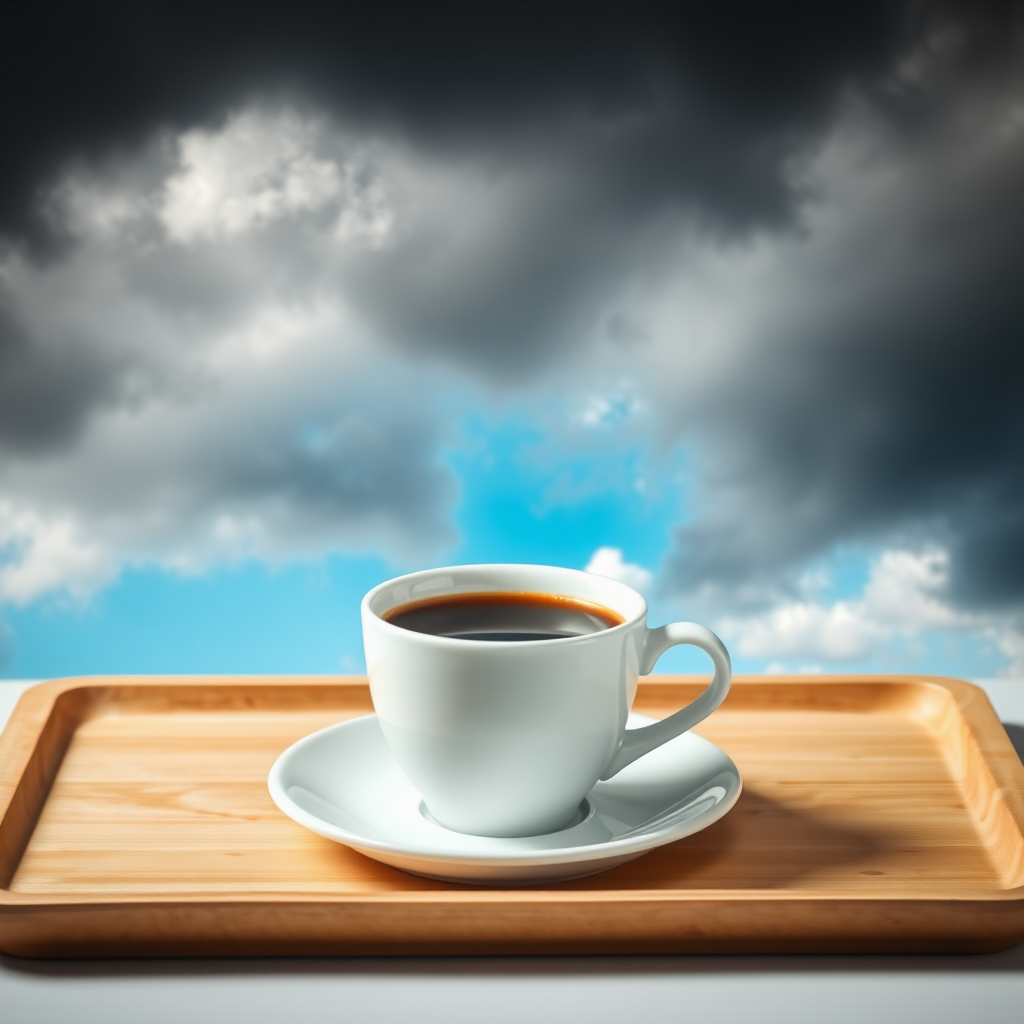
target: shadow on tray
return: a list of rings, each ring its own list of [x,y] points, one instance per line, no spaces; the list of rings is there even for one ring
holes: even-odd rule
[[[1022,762],[1024,762],[1024,726],[1011,723],[1003,723],[1008,736]]]
[[[865,955],[649,956],[484,957],[300,958],[102,960],[33,960],[0,955],[0,971],[43,977],[63,978],[178,977],[182,978],[218,976],[241,977],[271,974],[282,976],[407,976],[472,977],[627,975],[719,975],[750,973],[900,971],[971,972],[1024,972],[1024,943],[1001,953],[970,955]],[[1024,725],[1003,723],[1018,756],[1024,761]]]

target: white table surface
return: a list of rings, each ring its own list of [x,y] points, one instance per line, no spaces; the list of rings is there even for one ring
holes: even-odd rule
[[[810,1021],[935,1022],[1024,1022],[1024,946],[1001,953],[976,956],[714,956],[402,958],[353,959],[331,958],[200,960],[92,960],[39,961],[0,956],[0,1023],[9,1024],[56,1022],[246,1022],[294,1021],[309,1022],[491,1022],[614,1021],[770,1024]],[[1024,680],[981,680],[1019,752],[1024,752]],[[0,680],[0,724],[4,723],[27,684]]]

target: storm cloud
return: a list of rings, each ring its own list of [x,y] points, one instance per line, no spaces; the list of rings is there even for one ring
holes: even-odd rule
[[[135,561],[197,569],[222,557],[292,558],[335,549],[440,550],[450,541],[457,486],[440,456],[453,421],[487,395],[618,389],[641,397],[664,449],[686,445],[698,470],[692,508],[658,577],[661,589],[740,622],[754,645],[772,614],[825,636],[832,620],[806,603],[805,570],[841,544],[886,551],[857,612],[864,637],[877,637],[897,595],[917,594],[920,623],[977,625],[985,613],[1019,638],[1024,604],[1024,22],[1016,4],[852,4],[630,5],[629,13],[569,4],[544,12],[516,5],[293,6],[286,22],[257,9],[220,5],[199,15],[168,5],[21,8],[21,57],[0,69],[0,114],[7,143],[0,184],[0,597],[23,602],[62,584],[89,592]]]
[[[990,606],[1024,601],[1024,489],[1024,299],[1019,272],[1024,265],[1024,122],[1021,117],[1024,77],[1017,72],[967,86],[956,80],[956,59],[938,57],[916,103],[938,106],[911,136],[886,109],[854,99],[804,170],[816,184],[800,237],[776,245],[769,266],[751,250],[739,251],[718,287],[742,292],[743,317],[711,310],[732,356],[708,389],[686,391],[680,423],[691,423],[707,437],[708,492],[704,514],[680,533],[672,568],[679,583],[739,582],[797,567],[839,540],[879,541],[883,536],[926,537],[949,548],[951,597],[959,604]]]
[[[10,141],[0,173],[0,226],[41,246],[61,241],[61,229],[38,215],[38,190],[74,160],[108,158],[145,142],[155,128],[177,131],[214,123],[255,95],[327,107],[360,133],[392,133],[432,156],[486,158],[495,169],[528,156],[586,170],[583,188],[627,218],[669,204],[692,208],[722,224],[778,223],[792,214],[793,196],[783,169],[793,150],[827,124],[840,90],[886,70],[912,39],[941,22],[949,5],[853,4],[630,4],[628,10],[568,2],[544,9],[510,3],[346,4],[293,3],[286,18],[260,5],[228,3],[197,5],[101,3],[89,4],[17,4],[9,12],[9,48],[0,72],[0,120]],[[1000,5],[974,4],[957,11],[997,38],[1007,17]]]

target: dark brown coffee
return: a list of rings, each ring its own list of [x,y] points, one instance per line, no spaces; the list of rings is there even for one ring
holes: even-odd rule
[[[593,633],[619,625],[625,621],[620,614],[602,605],[573,597],[543,593],[515,592],[482,592],[434,597],[397,606],[383,615],[384,621],[416,632],[468,640],[489,641],[535,641],[571,637]]]

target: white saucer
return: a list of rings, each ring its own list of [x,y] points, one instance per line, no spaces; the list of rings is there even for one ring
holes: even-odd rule
[[[393,760],[374,714],[326,728],[297,742],[278,758],[267,780],[272,799],[285,814],[316,833],[353,848],[371,858],[415,874],[448,881],[512,885],[579,878],[610,868],[703,829],[727,814],[739,797],[742,782],[733,761],[713,743],[688,732],[632,763],[607,782],[599,782],[585,799],[577,822],[558,832],[523,838],[480,837],[451,831],[431,820],[422,799]],[[650,723],[644,716],[630,715],[630,727]]]

